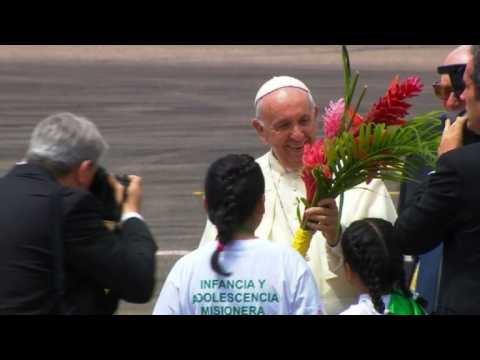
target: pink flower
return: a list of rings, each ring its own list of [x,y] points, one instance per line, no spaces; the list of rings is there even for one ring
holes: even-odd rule
[[[344,99],[342,98],[336,102],[331,101],[328,106],[325,110],[325,115],[323,116],[324,124],[324,134],[327,139],[331,139],[335,137],[339,131],[341,122],[345,107]]]

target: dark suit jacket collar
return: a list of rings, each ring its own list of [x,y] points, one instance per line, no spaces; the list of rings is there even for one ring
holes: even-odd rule
[[[50,171],[43,167],[35,163],[29,162],[27,163],[20,163],[14,166],[6,176],[9,177],[13,176],[14,177],[28,177],[33,178],[42,179],[53,182],[58,182],[54,176]]]

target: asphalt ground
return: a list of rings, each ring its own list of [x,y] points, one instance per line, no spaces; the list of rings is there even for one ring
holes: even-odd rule
[[[339,46],[190,46],[0,46],[0,175],[4,173],[24,155],[32,129],[39,120],[57,111],[68,111],[88,117],[96,123],[111,147],[103,162],[112,172],[140,175],[144,180],[143,215],[150,226],[160,251],[157,257],[157,286],[151,302],[143,305],[121,304],[118,314],[150,314],[167,273],[181,254],[195,249],[202,233],[206,218],[200,198],[192,193],[201,191],[205,172],[209,163],[228,153],[248,153],[258,157],[268,149],[259,141],[248,122],[254,113],[253,100],[260,85],[274,75],[288,75],[300,78],[310,87],[319,106],[323,109],[331,101],[343,95],[343,81]],[[366,112],[369,106],[381,96],[394,76],[420,75],[426,86],[424,93],[413,101],[412,115],[440,109],[440,104],[432,94],[430,85],[436,80],[435,67],[453,46],[351,46],[352,68],[361,71],[360,85],[368,84],[368,91],[359,113]],[[387,184],[392,192],[398,191],[397,184]]]

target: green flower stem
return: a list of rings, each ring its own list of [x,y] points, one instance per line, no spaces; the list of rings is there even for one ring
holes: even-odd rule
[[[343,208],[344,202],[344,194],[343,192],[340,196],[339,205],[338,217],[337,232],[337,237],[341,237],[341,221]],[[337,243],[339,239],[337,238]]]
[[[317,187],[317,190],[316,190],[313,198],[311,203],[310,203],[308,207],[305,208],[305,211],[310,208],[315,206],[321,199],[321,197],[320,193]],[[304,215],[302,221],[301,228],[305,230],[308,230],[306,226],[307,222],[307,220],[304,211]]]

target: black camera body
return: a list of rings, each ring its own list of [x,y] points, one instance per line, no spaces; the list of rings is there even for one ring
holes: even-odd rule
[[[101,205],[101,212],[103,220],[116,222],[120,222],[123,207],[116,202],[113,189],[108,182],[108,176],[109,174],[105,168],[99,166],[89,191],[98,199]],[[130,183],[128,176],[124,175],[114,175],[117,180],[124,186],[124,194],[123,201],[125,201],[127,196],[127,189]]]

